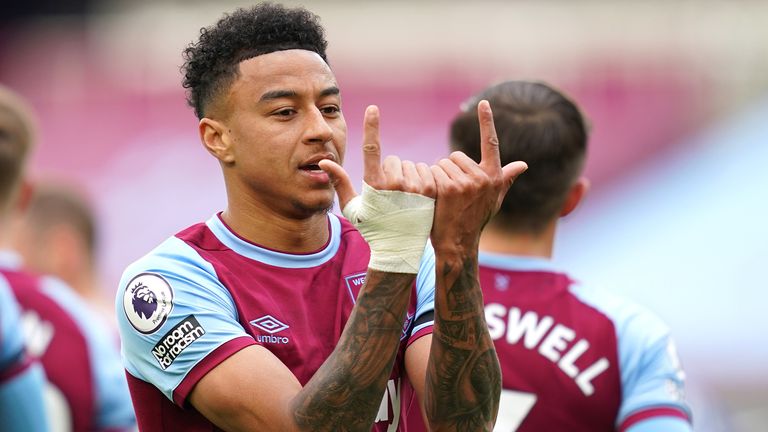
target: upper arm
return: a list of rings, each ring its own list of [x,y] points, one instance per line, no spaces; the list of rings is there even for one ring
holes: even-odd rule
[[[410,341],[405,353],[405,366],[406,372],[418,399],[418,413],[414,410],[406,414],[408,418],[420,415],[426,425],[426,414],[424,408],[425,386],[427,366],[431,347],[432,336],[431,334],[434,323],[435,269],[435,253],[429,240],[425,248],[416,282],[417,305],[413,324],[410,333]]]
[[[22,333],[19,328],[20,322],[20,312],[17,304],[5,279],[0,275],[0,430],[47,430],[47,423],[43,397],[45,379],[40,363],[31,363],[25,354],[23,341],[21,337]]]
[[[183,407],[190,403],[211,422],[226,430],[294,430],[289,402],[302,388],[297,379],[281,361],[248,334],[239,322],[238,311],[229,292],[216,277],[214,269],[193,250],[176,240],[172,240],[174,248],[172,259],[166,254],[153,254],[130,266],[123,276],[116,301],[118,327],[122,337],[124,363],[128,373],[153,385],[178,406]]]
[[[302,388],[298,380],[284,364],[268,350],[258,345],[251,345],[230,356],[202,377],[192,391],[189,400],[194,407],[207,418],[221,428],[227,430],[273,430],[290,431],[296,429],[292,416],[291,401]]]
[[[43,397],[45,377],[41,365],[37,363],[31,363],[11,376],[0,377],[0,430],[7,431],[43,431],[48,430],[48,421]]]
[[[99,316],[94,316],[93,310],[68,286],[56,278],[46,277],[41,280],[44,292],[56,301],[60,307],[64,308],[75,322],[86,342],[90,364],[90,370],[94,385],[95,415],[94,423],[97,428],[105,430],[126,430],[135,427],[136,421],[124,371],[121,365],[117,338],[112,327]]]
[[[123,361],[126,371],[135,377],[152,384],[177,405],[183,406],[190,391],[202,374],[244,346],[255,343],[238,322],[238,314],[233,300],[226,289],[218,280],[212,267],[189,248],[177,243],[172,256],[153,254],[128,267],[122,278],[116,300],[116,318],[122,343]]]
[[[405,366],[408,377],[413,386],[417,396],[422,406],[424,396],[427,365],[431,346],[432,334],[420,338],[409,345],[405,353]]]
[[[642,425],[668,422],[672,424],[690,422],[690,410],[684,398],[684,384],[685,376],[672,339],[666,327],[654,316],[647,316],[632,320],[627,326],[636,328],[626,330],[623,352],[620,356],[622,372],[622,402],[618,418],[619,430],[634,430],[639,426],[641,431],[662,429],[647,429],[653,426]]]
[[[10,286],[4,277],[0,274],[0,376],[3,371],[13,367],[23,358],[24,352],[24,348],[23,333],[20,329],[20,310],[15,298],[12,293]]]

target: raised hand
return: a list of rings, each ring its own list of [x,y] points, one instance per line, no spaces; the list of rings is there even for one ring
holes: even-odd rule
[[[358,196],[347,175],[341,166],[329,160],[323,160],[318,165],[329,175],[338,195],[343,214],[359,231],[369,244],[371,251],[369,268],[392,273],[417,273],[419,265],[432,224],[434,212],[434,198],[436,190],[432,172],[426,164],[415,164],[409,161],[402,161],[394,156],[387,157],[382,165],[379,131],[379,112],[377,107],[369,106],[365,113],[363,142],[364,180],[362,195]]]
[[[415,164],[408,160],[402,161],[396,156],[389,156],[381,163],[380,121],[379,107],[372,105],[366,108],[364,119],[364,132],[362,144],[363,160],[363,181],[375,190],[390,190],[414,193],[434,198],[436,194],[436,187],[432,173],[428,165],[424,163]],[[330,160],[322,160],[319,165],[330,177],[339,199],[339,206],[343,209],[357,194],[346,171],[338,164]]]
[[[497,211],[504,196],[515,178],[528,167],[524,162],[515,162],[502,167],[491,109],[487,101],[481,101],[478,106],[481,146],[481,162],[476,163],[462,152],[455,152],[431,167],[437,186],[436,207],[431,239],[436,255],[435,322],[425,385],[425,409],[432,430],[457,431],[461,430],[492,431],[498,410],[501,385],[500,368],[484,317],[483,301],[477,273],[477,255],[481,229]]]
[[[500,163],[499,144],[489,103],[483,99],[478,105],[481,147],[481,160],[479,164],[461,152],[454,152],[431,167],[437,188],[437,198],[432,237],[433,244],[437,248],[441,242],[458,243],[468,247],[475,247],[482,228],[498,210],[505,195],[515,178],[527,169],[527,164],[521,161],[513,162],[502,167]]]

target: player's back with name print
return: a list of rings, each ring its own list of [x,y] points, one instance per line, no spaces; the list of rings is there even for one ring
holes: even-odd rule
[[[503,388],[496,431],[544,431],[613,431],[621,402],[621,383],[618,364],[618,347],[614,322],[600,311],[584,303],[570,291],[571,281],[566,275],[547,271],[510,271],[481,265],[480,276],[484,294],[486,320],[499,357],[502,370]]]

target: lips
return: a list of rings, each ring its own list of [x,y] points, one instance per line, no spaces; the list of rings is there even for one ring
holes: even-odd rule
[[[305,171],[322,171],[319,166],[319,161],[326,159],[336,162],[336,158],[333,154],[329,153],[325,153],[327,154],[316,155],[308,159],[302,163],[298,168]]]

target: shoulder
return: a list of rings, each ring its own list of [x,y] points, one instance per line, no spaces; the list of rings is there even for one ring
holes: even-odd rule
[[[691,415],[684,398],[684,385],[685,377],[669,327],[661,318],[648,309],[624,297],[600,290],[578,286],[573,289],[574,294],[586,303],[591,305],[606,315],[613,321],[617,333],[622,390],[622,403],[619,414],[619,422],[624,425],[634,424],[642,419],[674,417],[684,419],[679,424],[684,424]]]
[[[117,292],[115,308],[119,323],[126,320],[140,333],[152,333],[160,327],[173,308],[215,302],[227,310],[235,310],[231,296],[219,280],[213,265],[202,257],[196,248],[175,235],[169,238],[147,254],[127,266],[121,278]]]
[[[161,279],[192,278],[201,278],[215,276],[215,271],[212,264],[205,260],[191,244],[179,237],[174,236],[167,239],[148,253],[127,266],[121,278],[120,286],[124,287],[133,280],[148,274],[155,275]],[[188,231],[182,231],[181,235]]]
[[[670,330],[666,323],[657,315],[643,306],[629,299],[602,289],[585,286],[576,282],[571,289],[572,294],[583,303],[595,309],[610,319],[614,325],[620,342],[623,340],[639,347],[652,345],[668,337]]]

